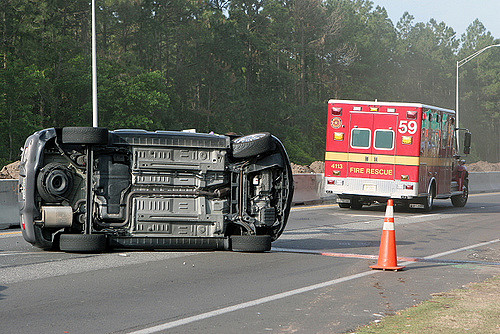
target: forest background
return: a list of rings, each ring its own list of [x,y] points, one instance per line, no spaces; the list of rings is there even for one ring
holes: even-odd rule
[[[417,22],[406,12],[396,24],[389,19],[386,11],[367,0],[98,0],[97,23],[99,125],[110,128],[142,128],[150,130],[176,130],[195,128],[200,132],[248,134],[267,130],[282,139],[294,163],[307,164],[324,158],[327,102],[330,98],[343,99],[415,102],[455,109],[455,62],[488,45],[500,43],[478,20],[471,23],[465,34],[459,36],[443,22]],[[91,63],[91,9],[90,0],[3,0],[0,9],[0,165],[17,160],[24,141],[28,135],[44,127],[92,126]],[[460,125],[473,131],[473,153],[469,160],[500,161],[500,52],[494,47],[460,69]]]

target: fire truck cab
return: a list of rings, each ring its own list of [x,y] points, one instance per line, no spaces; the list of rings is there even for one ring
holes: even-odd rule
[[[345,208],[359,209],[363,206],[378,202],[383,203],[390,197],[398,204],[430,211],[435,199],[445,199],[450,198],[454,206],[460,207],[465,206],[468,196],[468,172],[458,152],[455,111],[416,103],[400,103],[368,101],[331,100],[328,104],[328,117],[325,162],[325,189],[328,194],[337,194],[337,201],[340,207]],[[470,153],[470,131],[465,133],[464,153]]]

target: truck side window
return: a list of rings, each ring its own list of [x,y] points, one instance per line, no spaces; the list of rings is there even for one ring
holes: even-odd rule
[[[378,149],[387,150],[392,150],[394,147],[394,131],[390,130],[375,130],[374,148]]]
[[[351,146],[355,148],[368,148],[370,147],[371,131],[370,129],[365,129],[354,128],[351,132]]]

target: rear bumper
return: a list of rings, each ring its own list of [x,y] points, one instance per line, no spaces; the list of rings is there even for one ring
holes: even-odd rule
[[[370,197],[378,197],[402,199],[410,199],[418,196],[418,183],[398,180],[385,180],[361,178],[353,178],[325,177],[325,190],[327,194],[348,195],[356,195]]]

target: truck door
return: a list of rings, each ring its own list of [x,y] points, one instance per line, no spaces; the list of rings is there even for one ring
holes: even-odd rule
[[[348,176],[353,177],[372,179],[394,180],[395,174],[394,157],[396,153],[395,140],[398,118],[397,113],[352,112],[350,119],[350,127],[351,131],[350,135]]]
[[[373,113],[361,112],[351,112],[350,117],[350,130],[348,151],[349,153],[349,161],[347,167],[347,176],[355,178],[368,178],[370,177],[367,171],[370,167],[370,160],[372,152],[373,124]]]
[[[372,178],[388,180],[395,180],[395,166],[396,144],[396,134],[398,123],[398,113],[379,113],[374,115],[373,129],[374,129],[373,147],[372,152],[373,156],[372,171]]]

